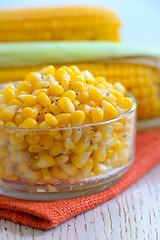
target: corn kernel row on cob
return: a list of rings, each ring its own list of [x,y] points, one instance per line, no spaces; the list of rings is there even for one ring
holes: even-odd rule
[[[102,76],[106,78],[109,82],[113,83],[118,81],[122,83],[127,89],[130,92],[134,95],[137,100],[138,104],[138,109],[137,114],[139,120],[152,118],[155,117],[160,116],[159,81],[159,70],[153,67],[139,65],[135,65],[120,63],[101,63],[97,62],[91,63],[81,63],[75,64],[81,69],[79,70],[84,70],[88,69],[94,76]],[[0,83],[6,82],[23,80],[27,72],[33,71],[37,71],[46,66],[44,65],[42,66],[15,67],[5,68],[0,68]]]
[[[119,33],[119,29],[121,22],[117,14],[112,11],[108,10],[104,8],[90,7],[80,6],[82,7],[66,7],[44,8],[23,9],[5,10],[0,10],[0,42],[7,42],[30,41],[38,41],[61,40],[101,40],[118,41],[120,40]]]

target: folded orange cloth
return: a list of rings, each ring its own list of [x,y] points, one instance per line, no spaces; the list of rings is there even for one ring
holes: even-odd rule
[[[94,194],[72,199],[65,200],[49,201],[42,202],[34,201],[30,201],[15,199],[3,196],[0,196],[0,217],[6,219],[12,220],[14,222],[38,228],[47,229],[54,227],[63,222],[79,214],[97,206],[113,198],[131,185],[146,173],[160,162],[160,129],[158,130],[138,134],[136,141],[136,157],[134,163],[130,169],[121,179],[121,180],[111,187],[101,192]]]

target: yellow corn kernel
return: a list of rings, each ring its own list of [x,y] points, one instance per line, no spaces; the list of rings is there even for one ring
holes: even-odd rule
[[[114,88],[123,94],[125,94],[126,90],[124,86],[119,82],[116,82],[113,86]]]
[[[74,82],[82,82],[85,86],[86,82],[84,76],[81,72],[80,74],[76,75],[74,74],[71,79],[73,83]]]
[[[109,93],[110,93],[115,97],[118,99],[120,99],[124,97],[124,95],[120,92],[117,90],[113,89],[109,89]]]
[[[72,71],[69,67],[65,66],[62,66],[62,70],[63,69],[70,75],[72,75]]]
[[[67,150],[72,149],[72,150],[76,148],[74,144],[72,143],[71,138],[67,138],[65,142],[65,147]]]
[[[70,124],[71,120],[71,114],[66,114],[68,113],[64,114],[66,113],[62,114],[60,114],[56,116],[57,119],[60,125],[66,125],[66,126]]]
[[[25,139],[27,143],[32,144],[38,144],[40,142],[41,136],[38,134],[29,134],[27,135],[26,135]]]
[[[0,158],[3,158],[7,156],[8,152],[6,148],[2,147],[0,147]]]
[[[11,121],[7,121],[4,125],[5,127],[9,127],[16,128],[17,127],[15,123]]]
[[[76,148],[72,150],[75,154],[83,154],[86,150],[88,147],[90,143],[88,140],[88,142],[80,141],[75,145],[76,147]]]
[[[42,149],[47,150],[51,149],[54,143],[53,138],[50,136],[45,134],[44,137],[43,135],[40,141],[40,144],[42,148]]]
[[[106,158],[112,159],[110,158],[112,158],[114,154],[114,150],[112,149],[107,149],[106,154]]]
[[[52,115],[53,114],[48,113],[46,114],[45,115],[45,120],[46,124],[51,126],[54,127],[58,125],[58,121],[57,118]]]
[[[89,105],[85,104],[82,104],[76,108],[79,110],[81,110],[88,116],[89,115],[91,111],[91,107]]]
[[[15,94],[14,90],[12,89],[5,89],[4,94],[4,98],[6,103],[7,103],[12,100],[14,100],[16,95]]]
[[[57,166],[55,167],[60,166],[63,164],[67,163],[69,160],[69,156],[62,155],[58,155],[60,156],[55,157],[55,162],[54,166]]]
[[[29,118],[33,118],[34,120],[37,116],[36,112],[33,108],[27,107],[26,107],[22,109],[22,116],[25,118],[23,119]]]
[[[69,163],[64,163],[66,164],[61,165],[61,167],[67,175],[72,176],[76,175],[77,171],[77,169],[73,164]]]
[[[51,102],[48,96],[44,93],[40,93],[38,96],[38,102],[44,107],[46,107],[50,105],[51,103]]]
[[[92,170],[96,175],[100,174],[104,174],[108,173],[110,169],[109,168],[109,167],[101,163],[96,163],[93,168]]]
[[[71,66],[70,67],[70,68],[73,74],[81,73],[80,72],[80,71],[78,67],[74,65],[73,65]]]
[[[90,87],[88,91],[89,95],[91,98],[92,99],[97,102],[101,101],[103,99],[103,95],[101,91],[96,88],[92,86],[93,87]]]
[[[48,95],[48,89],[38,89],[36,90],[31,94],[37,96],[41,93],[46,93],[44,94]]]
[[[96,83],[96,87],[98,84],[105,84],[103,85],[107,84],[106,79],[103,77],[96,77],[95,79]],[[111,88],[112,86],[109,82],[109,86],[107,86],[108,88],[110,86]]]
[[[33,105],[37,104],[38,100],[37,96],[26,94],[22,94],[24,95],[18,95],[19,100],[23,102],[24,103],[29,106],[33,106]]]
[[[84,102],[84,103],[89,99],[89,95],[88,92],[80,92],[82,93],[77,93],[76,99],[82,103]]]
[[[40,123],[38,127],[40,128],[38,129],[47,129],[51,128],[51,126],[45,123],[47,122],[44,121]]]
[[[55,69],[54,66],[50,65],[46,67],[41,70],[40,73],[41,74],[45,76],[49,75],[50,73],[53,77],[55,73]]]
[[[102,133],[99,131],[91,131],[90,138],[91,136],[91,140],[92,144],[94,142],[99,142],[102,138]]]
[[[89,158],[86,163],[80,170],[80,171],[83,176],[83,178],[89,177],[88,176],[91,171],[93,167],[93,162],[92,158]]]
[[[57,71],[56,69],[55,75],[55,79],[59,82],[61,83],[64,79],[69,80],[70,80],[70,76],[65,69],[61,68],[60,67]]]
[[[18,108],[17,105],[13,105],[9,106],[4,108],[5,109],[0,110],[0,118],[3,122],[10,121],[11,121],[14,116],[16,113]]]
[[[8,105],[10,106],[11,105],[17,105],[19,108],[21,106],[21,102],[18,100],[14,100],[16,99],[9,101]]]
[[[0,126],[3,126],[3,121],[0,120]]]
[[[97,84],[96,87],[97,88],[101,90],[102,90],[106,89],[105,85],[101,83],[99,84]]]
[[[4,104],[5,102],[4,95],[2,94],[0,94],[0,104]]]
[[[60,114],[60,110],[57,105],[56,106],[53,102],[53,104],[49,105],[49,110],[55,114],[55,115],[59,115]],[[58,119],[58,121],[59,121],[59,120]]]
[[[29,92],[25,91],[20,91],[19,90],[18,95],[32,95],[27,93]]]
[[[75,108],[73,104],[70,99],[66,97],[63,97],[59,99],[58,104],[59,107],[62,111],[67,113],[71,113],[75,111]]]
[[[41,81],[34,85],[34,91],[39,90],[43,90],[43,87],[44,89],[49,88],[50,84],[49,82],[45,80],[41,80]]]
[[[61,82],[61,86],[65,89],[63,90],[68,90],[69,85],[70,83],[69,79],[63,79]]]
[[[7,104],[0,104],[0,110],[5,109],[3,108],[7,107]]]
[[[133,105],[133,100],[132,99],[128,97],[126,97],[119,99],[118,104],[119,105],[121,105],[119,106],[123,108],[130,109]]]
[[[43,179],[45,182],[51,180],[52,177],[50,171],[48,169],[44,168],[42,168],[41,171],[43,178]]]
[[[10,153],[10,158],[11,162],[15,163],[19,163],[26,162],[30,159],[31,155],[30,153],[23,150],[15,150]]]
[[[42,147],[40,145],[36,144],[32,144],[29,148],[28,150],[30,151],[28,152],[35,153],[42,151]]]
[[[25,174],[29,172],[29,168],[28,163],[20,163],[19,165],[18,163],[17,169],[20,174]]]
[[[75,131],[74,129],[71,137],[71,141],[74,143],[72,144],[76,144],[80,139],[82,135],[82,133],[81,129],[75,129]]]
[[[40,114],[43,109],[43,107],[38,103],[39,104],[36,104],[32,107],[36,112],[38,116],[38,112]]]
[[[67,179],[68,177],[68,176],[65,171],[58,167],[53,167],[55,168],[51,168],[51,171],[50,169],[52,176],[56,179]]]
[[[34,129],[38,128],[38,122],[34,119],[32,118],[28,118],[24,120],[22,124],[22,128],[25,128]]]
[[[67,130],[63,130],[61,139],[62,141],[66,141],[67,138],[71,138],[72,130],[73,129],[65,129]]]
[[[106,120],[109,119],[114,118],[118,116],[118,112],[114,106],[110,103],[104,100],[102,100],[102,105],[104,108],[104,116]]]
[[[58,80],[57,82],[55,78],[55,77],[50,74],[48,74],[45,78],[45,80],[46,80],[51,84],[59,84]],[[43,78],[45,77],[43,75],[42,74]]]
[[[30,83],[26,81],[19,81],[17,87],[19,90],[23,91],[23,90],[28,92],[29,93],[33,92],[32,91],[32,87]]]
[[[74,99],[75,101],[76,95],[75,91],[71,90],[67,90],[69,91],[65,91],[62,96],[63,97],[67,97],[68,98],[73,102]]]
[[[123,123],[118,122],[114,122],[112,125],[115,131],[119,131],[120,130],[124,127]]]
[[[13,134],[9,134],[9,142],[14,146],[18,145],[19,144],[24,141],[24,136],[19,134],[16,135],[14,132]]]
[[[93,155],[98,162],[103,162],[106,158],[106,147],[99,147],[98,149],[93,152]]]
[[[21,143],[16,145],[17,146],[10,145],[9,149],[11,150],[9,151],[18,150],[22,150],[27,148],[28,146],[28,144],[24,141],[22,142]]]
[[[81,92],[85,91],[85,84],[82,82],[77,82],[79,81],[76,82],[72,82],[71,85],[71,89],[76,92]]]
[[[118,155],[120,160],[124,165],[127,164],[127,163],[129,159],[129,149],[125,149],[127,148],[123,149],[122,150],[118,152]]]
[[[50,84],[49,90],[51,94],[51,95],[58,96],[62,96],[63,92],[64,92],[64,88],[60,85]]]
[[[91,112],[91,117],[92,123],[95,123],[102,122],[104,118],[104,113],[102,109],[100,108],[94,108]]]
[[[31,72],[27,74],[25,78],[26,82],[27,81],[33,86],[42,80],[42,78],[41,74],[36,73],[32,72]]]
[[[79,155],[75,154],[72,154],[71,157],[71,161],[74,165],[75,166],[78,168],[82,168],[86,163],[88,161],[89,157],[91,154],[91,152],[84,152],[84,153]]]
[[[115,168],[121,165],[122,164],[122,160],[119,159],[117,152],[115,152],[111,160],[111,164],[113,168]]]
[[[15,123],[18,127],[21,123],[22,125],[22,123],[24,120],[24,119],[21,113],[19,113],[15,115],[14,120]]]
[[[114,106],[116,107],[117,105],[117,98],[115,97],[110,93],[105,93],[107,94],[103,95],[103,100],[104,100],[110,103]]]
[[[4,87],[3,91],[6,89],[11,89],[15,91],[16,93],[17,89],[14,84],[10,82],[9,84],[8,82],[8,85]]]
[[[54,161],[55,162],[53,157],[48,154],[44,154],[40,156],[39,159],[35,159],[32,161],[32,165],[33,169],[45,168],[52,167],[54,165]]]
[[[39,171],[35,170],[37,171],[29,171],[29,173],[24,174],[23,177],[28,179],[29,182],[34,183],[38,183],[38,182],[41,178],[42,176],[40,171],[38,170]]]
[[[54,140],[53,143],[52,147],[49,152],[51,156],[55,157],[63,152],[64,148],[63,147],[63,143],[62,142],[58,140]]]
[[[71,114],[71,122],[72,126],[78,126],[82,125],[85,119],[85,113],[84,112],[80,110],[77,110]]]
[[[96,82],[95,79],[91,73],[92,72],[90,72],[86,70],[84,71],[83,72],[84,76],[87,84],[90,84],[95,85]]]

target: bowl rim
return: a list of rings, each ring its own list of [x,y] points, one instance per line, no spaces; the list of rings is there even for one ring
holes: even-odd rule
[[[126,95],[130,97],[133,101],[133,106],[126,112],[117,116],[117,117],[104,121],[96,123],[82,125],[80,126],[70,126],[62,128],[46,128],[42,129],[38,128],[30,128],[32,129],[26,128],[10,127],[0,126],[0,130],[2,129],[7,130],[11,130],[32,132],[40,132],[57,131],[61,131],[74,129],[75,131],[76,129],[78,130],[82,128],[93,127],[102,125],[107,124],[114,122],[115,122],[120,119],[122,119],[126,117],[133,112],[136,112],[137,107],[137,103],[135,98],[134,97],[130,92],[126,91]],[[9,83],[4,83],[4,84],[0,84],[0,86],[6,84],[8,84]]]

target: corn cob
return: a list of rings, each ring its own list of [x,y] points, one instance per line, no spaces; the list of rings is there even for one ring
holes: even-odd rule
[[[88,69],[94,76],[102,76],[106,78],[109,82],[113,83],[118,81],[122,83],[126,88],[130,92],[134,95],[138,103],[138,108],[137,115],[139,120],[152,118],[160,116],[160,110],[159,87],[159,70],[154,67],[133,64],[119,63],[110,63],[96,62],[92,63],[93,62],[81,63],[76,64],[81,71]],[[0,82],[2,83],[6,82],[23,80],[27,72],[33,71],[37,71],[46,66],[45,64],[40,66],[15,67],[0,68]],[[57,69],[60,65],[55,65]],[[64,64],[67,65],[72,65],[70,64]]]
[[[118,41],[120,40],[119,33],[119,29],[121,22],[117,14],[112,11],[102,8],[82,6],[80,7],[66,7],[44,8],[23,9],[5,10],[0,10],[0,42],[9,42],[32,41],[40,41],[63,40],[99,40]]]

